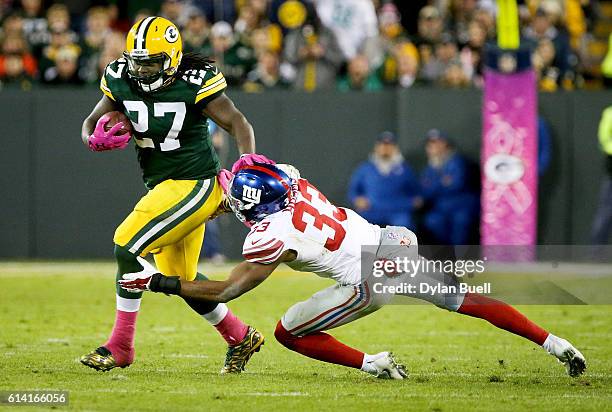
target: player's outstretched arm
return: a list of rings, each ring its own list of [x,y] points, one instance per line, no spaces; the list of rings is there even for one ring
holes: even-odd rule
[[[236,107],[231,99],[223,94],[208,103],[204,109],[203,114],[211,119],[236,139],[237,144],[240,154],[251,153],[255,153],[255,140],[253,128],[246,118]]]
[[[171,295],[176,295],[193,300],[213,302],[227,302],[236,298],[256,287],[261,283],[283,262],[294,260],[296,256],[293,251],[287,250],[272,264],[263,264],[245,261],[236,266],[232,271],[228,279],[221,281],[206,280],[202,281],[192,281],[180,280],[176,277],[167,277],[159,273],[152,274],[130,273],[123,275],[123,279],[118,281],[119,285],[124,289],[130,292],[139,293],[145,291],[159,292]]]
[[[84,144],[88,146],[88,139],[93,133],[97,123],[100,118],[106,113],[117,110],[117,106],[115,102],[105,95],[104,94],[92,111],[84,121],[82,125],[81,137]]]
[[[278,266],[281,262],[280,260],[272,264],[265,264],[246,262],[242,262],[233,269],[228,279],[221,281],[181,281],[181,285],[180,296],[188,299],[218,302],[228,302],[238,297],[256,287],[266,279]]]

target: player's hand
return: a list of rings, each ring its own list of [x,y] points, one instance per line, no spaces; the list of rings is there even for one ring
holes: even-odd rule
[[[116,149],[124,149],[129,143],[131,136],[129,132],[121,135],[116,135],[117,132],[123,128],[124,124],[120,122],[116,124],[107,131],[105,129],[106,124],[110,121],[110,117],[108,114],[104,114],[98,121],[92,135],[90,135],[87,142],[91,151],[106,151]]]
[[[118,280],[118,284],[124,289],[129,292],[134,293],[138,293],[151,290],[150,287],[153,276],[157,275],[162,276],[158,273],[153,274],[149,273],[136,272],[138,273],[127,273],[122,276],[122,280]]]
[[[224,214],[228,213],[232,211],[229,203],[229,199],[224,195],[222,200],[218,207],[208,218],[208,220],[212,220],[223,214]]]
[[[229,187],[230,183],[234,176],[234,174],[226,169],[221,169],[217,175],[219,183],[222,189],[224,194],[227,194],[229,191]]]
[[[235,174],[241,169],[247,166],[252,166],[256,163],[265,164],[273,164],[271,165],[277,164],[273,160],[269,159],[264,155],[251,153],[241,155],[239,159],[234,163],[232,167],[231,172]]]

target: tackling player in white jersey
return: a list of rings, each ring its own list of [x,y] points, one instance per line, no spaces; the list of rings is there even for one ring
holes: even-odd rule
[[[291,166],[257,164],[240,169],[232,178],[226,191],[231,208],[239,219],[251,228],[243,244],[244,261],[235,267],[227,280],[190,282],[153,273],[126,274],[119,282],[124,289],[135,292],[146,290],[179,295],[185,298],[218,302],[227,302],[254,288],[263,281],[283,262],[295,270],[311,272],[323,277],[334,279],[337,283],[292,306],[277,324],[275,336],[285,347],[314,359],[355,368],[382,378],[403,379],[406,375],[405,367],[398,364],[389,351],[371,355],[345,345],[323,331],[351,322],[377,310],[387,303],[394,295],[382,292],[372,285],[396,286],[400,283],[427,283],[437,293],[411,293],[407,295],[428,301],[442,308],[486,320],[498,327],[526,338],[541,346],[565,365],[570,376],[579,376],[587,367],[583,355],[567,341],[551,334],[532,322],[514,308],[502,302],[478,294],[458,292],[456,278],[442,273],[425,272],[410,276],[406,272],[380,278],[372,275],[372,265],[375,260],[388,260],[400,256],[417,258],[417,237],[405,227],[380,227],[369,223],[352,210],[335,206]]]

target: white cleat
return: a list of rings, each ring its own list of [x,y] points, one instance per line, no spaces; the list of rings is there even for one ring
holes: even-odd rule
[[[566,340],[555,336],[551,334],[549,335],[543,345],[542,345],[547,352],[556,357],[558,361],[564,364],[568,374],[572,377],[577,377],[584,373],[587,366],[586,361],[581,352],[576,349],[573,345]]]
[[[382,352],[372,356],[373,359],[368,362],[368,372],[380,379],[392,379],[401,380],[408,376],[404,366],[405,365],[398,364],[391,352]]]

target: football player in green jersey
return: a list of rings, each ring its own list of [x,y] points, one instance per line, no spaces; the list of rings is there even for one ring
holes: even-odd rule
[[[107,65],[99,86],[104,94],[82,126],[82,140],[94,152],[126,147],[133,136],[144,181],[148,191],[117,229],[114,238],[114,252],[118,265],[117,278],[121,279],[122,274],[134,272],[157,272],[187,280],[203,280],[205,276],[196,271],[207,220],[223,207],[224,197],[218,181],[219,162],[209,137],[207,119],[211,119],[235,137],[241,156],[232,169],[236,170],[255,161],[273,163],[263,156],[254,154],[255,144],[253,129],[245,117],[224,93],[226,82],[222,73],[205,57],[197,54],[183,54],[180,32],[173,23],[161,17],[147,17],[135,24],[127,34],[125,56]],[[143,293],[130,293],[117,287],[116,319],[111,336],[105,344],[80,358],[82,363],[95,369],[106,371],[116,367],[128,367],[134,360],[134,339],[136,319]],[[259,350],[265,339],[255,328],[243,324],[224,304],[192,301],[185,298],[186,303],[215,327],[230,346],[221,373],[240,373],[254,352]],[[134,135],[119,132],[123,125],[118,123],[106,131],[111,111],[121,111],[130,119]],[[142,257],[153,254],[157,270]]]

